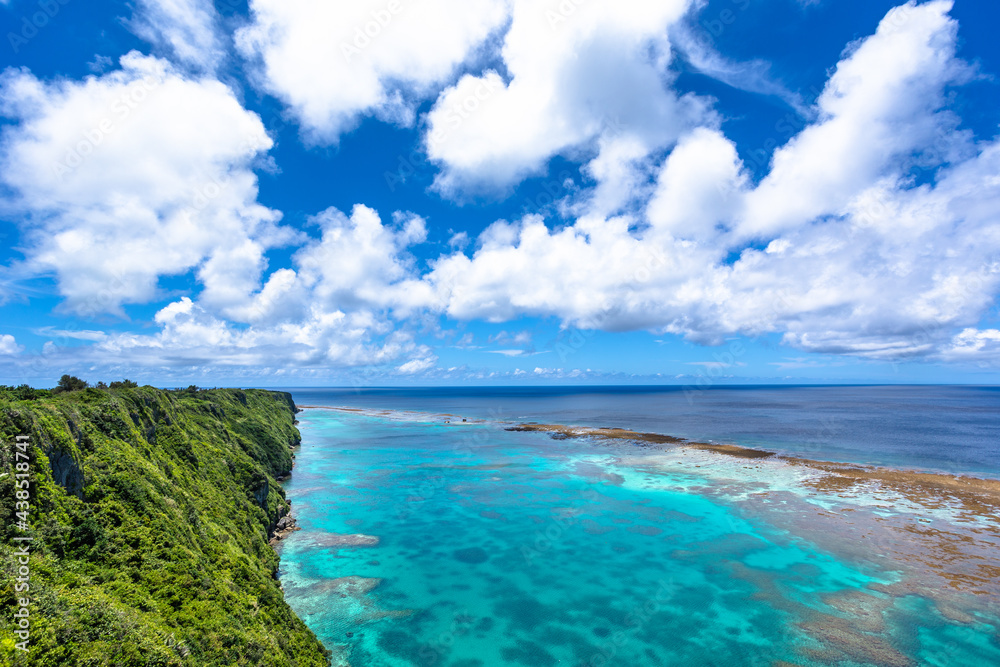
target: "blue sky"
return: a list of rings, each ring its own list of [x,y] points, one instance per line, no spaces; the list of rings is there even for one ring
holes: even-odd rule
[[[5,0],[0,55],[0,382],[50,385],[65,371],[96,381],[125,377],[160,385],[196,383],[256,385],[823,382],[996,383],[1000,380],[1000,139],[1000,50],[990,29],[1000,23],[1000,6],[968,0],[899,3],[845,0],[455,0],[324,2],[317,0],[136,0],[132,3],[73,0]]]

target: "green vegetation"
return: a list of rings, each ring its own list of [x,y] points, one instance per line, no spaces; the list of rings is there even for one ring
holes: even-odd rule
[[[35,389],[26,384],[15,387],[0,385],[0,402],[30,400],[35,400],[48,397],[52,395],[51,390]]]
[[[89,386],[88,383],[74,376],[67,375],[63,375],[60,379],[56,388],[52,389],[52,393],[57,393],[81,391]]]
[[[322,666],[330,663],[320,643],[286,604],[276,578],[278,557],[268,542],[269,533],[289,508],[276,478],[292,469],[291,447],[299,443],[291,395],[259,390],[201,390],[163,391],[126,381],[103,388],[80,387],[81,380],[66,376],[63,391],[0,387],[0,631],[0,665],[151,666]],[[13,537],[32,535],[30,563],[31,631],[29,654],[14,649],[13,616],[18,604],[14,584],[17,568]],[[15,437],[30,435],[30,531],[18,531],[15,503]]]

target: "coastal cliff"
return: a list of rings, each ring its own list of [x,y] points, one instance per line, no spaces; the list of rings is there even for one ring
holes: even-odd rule
[[[300,443],[291,395],[260,390],[164,390],[128,387],[111,389],[87,389],[55,395],[45,392],[0,393],[0,565],[4,577],[0,593],[0,665],[182,666],[247,665],[310,667],[330,664],[322,645],[286,603],[276,577],[279,557],[268,543],[276,528],[285,527],[290,507],[277,480],[289,475],[293,463],[292,448]],[[16,437],[28,443],[30,485],[29,530],[21,530],[15,502]],[[17,537],[30,537],[30,592],[15,592]],[[28,652],[15,648],[14,615],[24,595],[31,596]]]

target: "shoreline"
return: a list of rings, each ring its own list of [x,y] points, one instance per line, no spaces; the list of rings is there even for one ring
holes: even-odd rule
[[[268,544],[274,549],[280,560],[281,555],[277,548],[286,537],[301,529],[293,513],[292,501],[285,496],[284,500],[287,506],[287,512],[279,515],[273,526],[268,532]],[[296,451],[301,449],[302,443],[301,432],[298,428],[298,419],[294,416],[302,412],[301,406],[296,406],[292,398],[290,406],[293,414],[293,426],[299,434],[297,442],[290,444],[291,456],[291,464],[290,469],[275,477],[275,481],[284,491],[284,483],[291,478],[297,462]]]

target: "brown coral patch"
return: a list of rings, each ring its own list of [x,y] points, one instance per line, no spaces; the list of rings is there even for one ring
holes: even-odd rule
[[[774,457],[775,453],[763,450],[742,447],[734,445],[699,443],[686,443],[685,446],[692,449],[714,452],[720,454],[733,457],[747,459],[764,459]]]
[[[916,663],[898,650],[887,640],[881,636],[858,631],[852,625],[850,621],[830,615],[821,615],[814,620],[798,625],[802,630],[828,648],[838,651],[854,661],[866,664],[871,664],[888,667],[913,667]]]
[[[872,633],[881,633],[886,631],[883,613],[893,606],[892,598],[880,597],[857,590],[844,590],[822,596],[823,602],[850,618],[852,625],[862,631]]]

